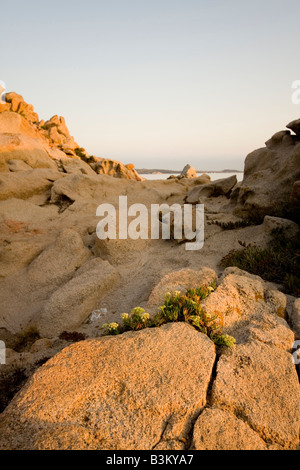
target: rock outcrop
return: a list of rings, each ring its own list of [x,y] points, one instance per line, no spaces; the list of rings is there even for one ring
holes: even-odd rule
[[[249,154],[245,161],[244,178],[237,192],[233,195],[233,199],[237,202],[235,213],[244,217],[262,217],[266,215],[282,216],[284,214],[292,214],[299,206],[299,195],[297,189],[297,185],[300,179],[300,143],[299,120],[289,123],[286,127],[296,134],[292,134],[287,130],[276,133],[270,140],[266,142],[266,147],[255,151]]]
[[[0,112],[0,171],[5,172],[14,171],[10,166],[10,161],[18,161],[26,163],[31,168],[45,168],[58,169],[52,157],[56,156],[58,158],[64,155],[63,153],[55,153],[54,149],[50,148],[46,140],[42,139],[38,132],[37,128],[32,125],[21,115],[15,112],[8,111]]]
[[[188,164],[183,169],[180,175],[180,177],[191,178],[195,178],[197,177],[197,173],[195,169],[195,168]]]
[[[47,338],[56,337],[66,330],[73,330],[80,326],[87,318],[87,313],[92,312],[101,297],[113,288],[115,289],[119,282],[119,277],[117,271],[106,261],[99,258],[91,260],[78,269],[72,279],[54,292],[45,305],[40,316],[36,320],[35,324],[42,337]]]
[[[206,174],[196,178],[191,168],[186,168],[185,174],[167,181],[142,181],[132,165],[89,156],[70,135],[63,118],[56,116],[47,121],[40,121],[32,106],[26,104],[20,95],[8,93],[6,102],[0,105],[0,339],[5,342],[7,364],[0,367],[0,449],[29,449],[224,450],[270,450],[295,449],[299,446],[300,404],[299,367],[295,363],[295,340],[300,340],[300,307],[298,299],[281,291],[282,287],[233,267],[223,270],[220,262],[232,249],[266,247],[274,230],[280,228],[289,239],[299,236],[299,226],[288,218],[299,210],[299,175],[300,120],[289,123],[290,131],[279,132],[267,143],[267,147],[247,157],[244,182],[238,184],[235,176],[212,182]],[[201,252],[185,251],[186,238],[174,241],[174,219],[170,217],[171,239],[121,239],[112,237],[101,241],[97,236],[97,206],[105,202],[114,206],[117,224],[125,221],[118,207],[120,194],[128,196],[128,207],[136,203],[144,204],[150,215],[152,204],[165,205],[160,212],[165,215],[172,205],[205,203],[204,226],[205,242]],[[103,323],[120,321],[120,315],[139,305],[154,316],[164,301],[166,292],[181,291],[213,283],[208,296],[200,302],[206,319],[217,317],[224,333],[235,338],[235,347],[217,346],[206,336],[185,323],[174,323],[112,337],[104,337]],[[253,212],[263,223],[253,226]],[[290,284],[299,282],[291,276]]]
[[[216,408],[206,408],[197,420],[194,427],[194,447],[198,450],[239,450],[243,451],[248,450],[267,450],[266,445],[256,432],[252,430],[250,426],[230,412]]]
[[[170,324],[160,328],[144,330],[138,333],[127,333],[118,337],[111,337],[73,344],[42,366],[0,417],[0,449],[108,449],[112,450],[129,449],[154,449],[164,441],[176,444],[176,448],[183,448],[194,418],[206,404],[208,387],[215,359],[215,346],[208,338],[185,324]]]
[[[215,380],[212,392],[212,401],[216,407],[223,409],[244,420],[252,430],[257,432],[262,439],[272,447],[282,449],[296,448],[299,441],[299,428],[300,412],[299,401],[300,395],[298,378],[290,354],[275,347],[267,345],[262,342],[248,342],[250,343],[237,345],[234,351],[222,355],[218,363]]]
[[[9,92],[11,93],[6,93],[5,96],[6,102],[10,105],[9,107],[10,111],[15,112],[21,115],[30,123],[34,124],[38,124],[39,120],[38,114],[34,112],[34,108],[33,105],[27,104],[24,100],[22,96],[14,92]]]
[[[193,204],[200,203],[204,202],[205,198],[211,197],[224,196],[229,196],[231,192],[237,183],[237,177],[234,175],[227,178],[223,179],[216,180],[209,183],[195,186],[194,188],[187,193],[185,201],[188,203]]]
[[[81,155],[84,158],[88,158],[87,152],[76,143],[74,139],[70,134],[65,122],[65,119],[56,115],[47,121],[43,121],[39,122],[39,129],[42,135],[43,135],[49,140],[50,144],[55,146],[64,152],[66,155],[74,157]]]
[[[0,171],[21,171],[23,162],[32,168],[48,168],[57,169],[62,172],[71,173],[96,174],[108,174],[115,177],[132,179],[138,181],[143,180],[134,169],[132,164],[124,165],[120,162],[98,158],[88,154],[86,150],[78,145],[70,134],[64,118],[57,115],[46,121],[40,120],[32,105],[27,104],[21,95],[12,92],[6,94],[6,103],[0,105]],[[17,161],[22,162],[18,166],[10,164]]]
[[[229,268],[219,280],[217,289],[202,302],[207,313],[223,315],[225,331],[236,336],[237,344],[233,349],[221,348],[216,356],[215,346],[209,338],[185,323],[172,323],[138,332],[127,332],[122,335],[82,341],[66,348],[37,370],[0,416],[0,449],[48,449],[169,450],[268,450],[296,449],[299,443],[300,415],[300,387],[296,369],[290,352],[294,336],[284,318],[286,302],[284,294],[274,291],[269,284],[240,270]],[[150,304],[161,302],[161,285],[178,287],[182,277],[182,285],[193,286],[197,275],[206,283],[216,278],[212,270],[206,268],[200,273],[176,273],[161,281],[151,295]],[[32,349],[32,353],[40,350],[37,342]],[[78,280],[85,274],[78,272]]]
[[[113,176],[120,178],[124,178],[139,181],[143,181],[143,178],[137,173],[132,164],[124,165],[123,163],[109,159],[102,159],[91,165],[97,174],[103,174]]]

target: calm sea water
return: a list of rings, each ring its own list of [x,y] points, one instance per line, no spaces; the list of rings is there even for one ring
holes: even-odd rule
[[[220,179],[227,178],[233,175],[236,175],[238,181],[242,181],[243,177],[243,173],[221,173],[207,172],[207,173],[210,177],[212,181]],[[164,180],[168,178],[171,174],[139,174],[146,179],[151,180]],[[204,173],[198,173],[198,177],[199,176]]]

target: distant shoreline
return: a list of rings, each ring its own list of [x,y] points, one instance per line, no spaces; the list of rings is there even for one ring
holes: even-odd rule
[[[179,174],[182,172],[180,171],[175,170],[157,169],[136,169],[136,171],[140,174]],[[236,170],[227,169],[223,170],[196,170],[198,174],[199,173],[243,173],[243,171],[241,170]]]

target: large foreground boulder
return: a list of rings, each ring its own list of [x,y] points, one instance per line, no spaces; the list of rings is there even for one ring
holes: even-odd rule
[[[154,449],[165,441],[172,442],[175,448],[183,448],[192,425],[192,421],[206,404],[206,397],[215,358],[215,346],[209,339],[186,324],[169,324],[159,328],[127,333],[117,337],[109,337],[77,343],[67,348],[39,369],[0,417],[0,449],[106,449],[115,450]]]
[[[217,314],[223,318],[224,332],[235,336],[236,344],[232,350],[224,346],[215,351],[215,346],[209,338],[185,323],[170,323],[161,327],[84,341],[66,348],[40,368],[14,398],[0,417],[0,449],[51,449],[172,450],[196,449],[231,450],[271,450],[296,449],[299,443],[300,417],[300,387],[296,368],[291,354],[294,336],[285,319],[286,296],[258,277],[250,275],[236,268],[228,268],[218,282],[218,286],[202,303],[202,308],[213,317]],[[90,259],[77,272],[70,282],[55,292],[46,306],[44,320],[48,319],[49,331],[60,324],[60,311],[68,322],[82,320],[81,303],[94,302],[98,286],[98,276],[106,270],[105,279],[99,282],[113,284],[114,271],[104,260]],[[151,294],[149,305],[159,305],[164,288],[183,290],[197,284],[206,284],[215,279],[214,271],[204,268],[198,271],[189,270],[172,273],[164,277]],[[295,303],[292,321],[296,327],[298,307]],[[34,343],[34,350],[41,346]]]
[[[259,342],[254,341],[249,343],[237,345],[235,350],[222,355],[218,364],[217,373],[212,392],[212,400],[215,406],[231,412],[235,416],[243,418],[253,430],[257,432],[266,442],[285,449],[295,449],[299,441],[300,419],[300,398],[298,378],[290,354],[275,347]]]

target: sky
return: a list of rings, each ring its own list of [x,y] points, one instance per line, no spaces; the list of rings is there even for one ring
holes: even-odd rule
[[[300,1],[294,0],[284,3],[280,0],[65,0],[46,2],[31,0],[12,0],[0,3],[2,12],[0,33],[1,49],[0,79],[5,82],[8,91],[15,91],[23,96],[26,102],[33,104],[41,119],[47,119],[56,114],[64,116],[71,134],[79,145],[93,155],[135,164],[137,168],[162,168],[180,170],[188,163],[201,170],[243,169],[245,156],[253,150],[264,146],[265,141],[291,121],[300,117],[300,104],[292,104],[292,82],[300,80],[299,57],[300,29]]]

